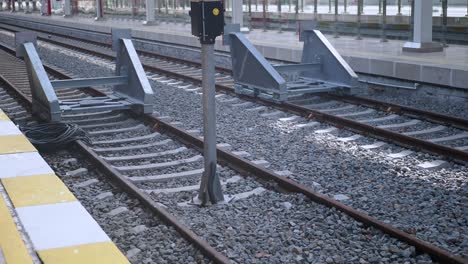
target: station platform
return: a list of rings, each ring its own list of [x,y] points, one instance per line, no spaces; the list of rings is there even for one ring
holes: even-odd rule
[[[343,36],[336,38],[327,34],[328,39],[343,57],[357,73],[369,74],[401,79],[414,82],[420,82],[457,88],[468,89],[468,46],[458,45],[451,45],[442,52],[424,53],[403,52],[402,47],[406,41],[394,40],[383,42],[376,38],[366,38],[358,40],[350,36]],[[59,25],[79,29],[110,33],[111,27],[124,28],[131,28],[133,37],[189,46],[200,47],[199,41],[191,35],[191,29],[190,24],[172,23],[162,23],[150,26],[142,25],[141,21],[121,18],[109,18],[102,21],[96,21],[92,18],[78,17],[65,18],[61,16],[44,17],[37,14],[29,14],[0,12],[0,18],[7,18],[12,19],[17,18],[55,25]],[[260,29],[256,29],[245,35],[266,58],[296,62],[300,61],[302,54],[302,43],[298,41],[298,35],[293,32],[264,31]],[[221,51],[229,51],[229,47],[222,45],[221,38],[218,38],[215,48]]]
[[[56,175],[33,146],[15,125],[0,109],[0,249],[0,263],[14,264],[39,263],[51,264],[80,263],[130,263],[126,258],[81,204]]]

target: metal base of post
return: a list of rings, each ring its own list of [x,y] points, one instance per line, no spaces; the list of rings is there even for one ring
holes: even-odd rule
[[[141,24],[147,26],[157,25],[157,22],[155,21],[145,21]]]
[[[420,43],[412,42],[409,42],[405,43],[402,50],[406,52],[413,52],[424,53],[435,52],[439,52],[443,51],[443,45],[440,43],[434,42]]]

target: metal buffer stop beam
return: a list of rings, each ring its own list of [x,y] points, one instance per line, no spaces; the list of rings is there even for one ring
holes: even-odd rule
[[[17,56],[24,58],[26,64],[32,96],[33,106],[33,113],[48,121],[56,122],[61,120],[62,113],[73,112],[93,112],[100,111],[132,109],[142,113],[151,113],[153,106],[153,91],[130,38],[130,29],[112,29],[113,49],[117,52],[116,67],[116,72],[115,76],[60,80],[51,81],[48,77],[40,58],[35,48],[36,36],[33,32],[22,32],[16,33],[16,41]],[[56,93],[57,90],[81,88],[104,85],[112,86],[112,93],[106,96],[98,97],[89,97],[76,99],[58,100]]]
[[[304,41],[301,63],[297,64],[286,64],[272,65],[239,30],[239,25],[226,25],[224,32],[224,44],[230,46],[233,74],[235,82],[236,93],[257,96],[278,101],[287,101],[289,97],[304,94],[338,91],[349,92],[351,88],[357,87],[358,81],[357,75],[320,31],[314,29],[315,21],[303,21],[301,25],[300,41]]]

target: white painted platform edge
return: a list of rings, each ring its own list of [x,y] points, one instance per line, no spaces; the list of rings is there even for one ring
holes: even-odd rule
[[[87,244],[110,241],[110,239],[98,224],[80,203],[79,201],[69,202],[16,208],[18,216],[30,238],[36,251]]]

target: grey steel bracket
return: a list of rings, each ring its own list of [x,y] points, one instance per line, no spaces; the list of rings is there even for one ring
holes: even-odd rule
[[[314,30],[315,26],[315,21],[308,21],[302,25],[300,37],[300,41],[304,41],[301,63],[315,63],[319,58],[321,61],[321,66],[319,70],[304,72],[302,76],[319,80],[330,83],[343,88],[354,88],[358,86],[358,77],[346,61],[342,58],[340,54],[319,30]]]
[[[131,39],[131,29],[111,28],[111,36],[112,46],[112,50],[117,52],[119,50],[120,46],[120,39]]]
[[[116,46],[118,47],[116,69],[116,76],[92,78],[86,78],[50,81],[32,41],[31,36],[22,35],[18,38],[17,47],[17,54],[24,58],[28,75],[32,96],[33,108],[32,106],[33,113],[46,120],[55,122],[61,120],[62,113],[67,112],[88,112],[99,111],[133,109],[141,113],[151,113],[153,106],[153,92],[135,49],[130,39],[118,39]],[[70,89],[102,85],[113,85],[113,93],[102,97],[91,97],[76,99],[58,100],[55,90]],[[21,40],[26,41],[21,44]]]
[[[288,64],[272,65],[265,58],[239,31],[238,25],[226,25],[225,29],[224,44],[230,46],[233,74],[236,92],[238,93],[264,97],[279,101],[286,101],[289,96],[322,92],[341,91],[347,92],[350,88],[357,87],[358,79],[355,73],[323,35],[320,31],[314,30],[316,22],[307,20],[302,26],[300,39],[305,42],[303,52],[301,64]]]
[[[22,49],[18,49],[19,46],[24,43],[29,42],[33,43],[36,48],[37,46],[37,34],[33,32],[23,31],[25,32],[17,32],[15,35],[15,40],[16,56],[21,58],[25,56],[22,53],[21,55]]]

